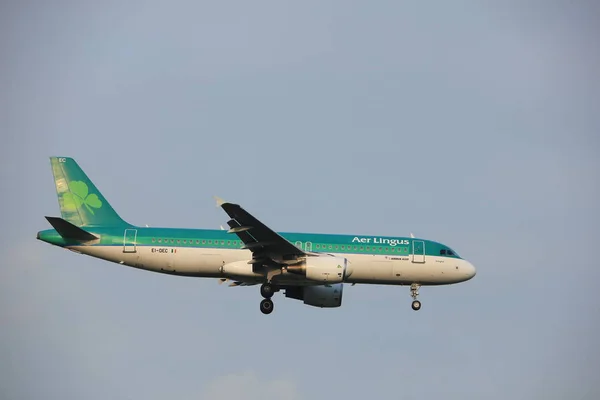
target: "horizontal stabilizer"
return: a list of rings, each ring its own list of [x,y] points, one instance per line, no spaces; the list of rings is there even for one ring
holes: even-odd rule
[[[86,231],[63,219],[58,217],[50,217],[46,216],[46,218],[53,227],[62,237],[66,239],[70,239],[80,241],[90,241],[98,239],[98,237]]]

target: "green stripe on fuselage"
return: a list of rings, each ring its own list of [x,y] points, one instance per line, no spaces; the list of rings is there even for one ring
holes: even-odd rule
[[[429,240],[414,238],[367,235],[351,235],[300,233],[279,233],[286,239],[304,250],[315,252],[382,255],[408,255],[413,253],[413,241],[419,241],[424,243],[425,255],[460,258],[454,251],[453,255],[441,254],[441,250],[451,250],[448,246]],[[135,242],[137,246],[234,249],[239,249],[244,245],[235,234],[230,234],[223,230],[134,227],[130,227],[138,231]],[[100,237],[100,241],[94,244],[102,246],[124,246],[125,231],[123,227],[117,228],[98,228],[85,229]],[[41,231],[38,235],[38,239],[60,246],[67,246],[77,244],[65,242],[56,231],[50,230]]]

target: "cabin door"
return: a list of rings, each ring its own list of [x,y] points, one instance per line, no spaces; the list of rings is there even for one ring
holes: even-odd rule
[[[413,240],[412,245],[412,262],[415,263],[424,263],[425,261],[425,246],[424,241],[418,240]]]
[[[136,253],[136,251],[137,229],[125,229],[124,234],[124,243],[123,252],[126,253]]]

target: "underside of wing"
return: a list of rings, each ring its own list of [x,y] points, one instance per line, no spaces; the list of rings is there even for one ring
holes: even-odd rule
[[[253,286],[259,284],[256,282],[246,282],[237,280],[233,280],[226,278],[223,278],[219,279],[219,284],[222,284],[226,282],[230,282],[228,286],[232,287],[239,286]]]

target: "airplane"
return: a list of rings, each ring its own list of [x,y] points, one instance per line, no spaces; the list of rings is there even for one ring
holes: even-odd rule
[[[263,314],[270,314],[274,308],[272,296],[283,289],[286,298],[303,301],[305,305],[323,308],[341,307],[344,284],[372,284],[410,286],[411,308],[416,311],[422,308],[418,298],[420,286],[448,285],[468,281],[476,275],[476,268],[447,245],[433,241],[411,237],[339,234],[299,233],[279,233],[268,227],[239,205],[216,198],[217,204],[229,217],[227,229],[187,229],[134,226],[123,220],[104,197],[72,157],[50,157],[61,217],[45,217],[53,228],[37,232],[37,239],[75,252],[131,267],[159,273],[191,277],[216,278],[220,283],[229,282],[229,286],[245,286],[260,285],[260,309]]]

